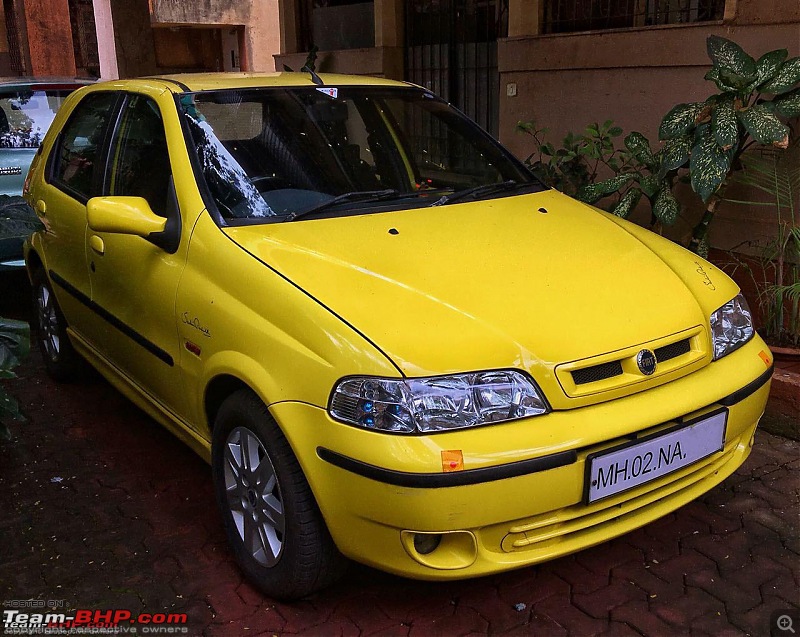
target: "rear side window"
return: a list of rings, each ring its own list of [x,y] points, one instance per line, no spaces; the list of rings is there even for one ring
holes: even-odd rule
[[[99,184],[96,175],[105,133],[117,99],[117,93],[103,93],[90,94],[77,106],[63,130],[54,164],[53,178],[73,195],[87,199],[98,194]]]

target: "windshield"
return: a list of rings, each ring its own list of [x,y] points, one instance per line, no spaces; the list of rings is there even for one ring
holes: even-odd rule
[[[0,148],[12,148],[37,149],[40,145],[61,104],[72,89],[55,90],[22,89],[18,90],[0,92]]]
[[[522,188],[540,187],[523,166],[471,121],[439,99],[420,89],[375,87],[324,87],[314,87],[215,91],[182,95],[180,100],[205,182],[223,218],[230,223],[237,220],[288,221],[314,214],[354,214],[381,209],[450,203],[448,197],[460,192],[457,199],[500,196]]]

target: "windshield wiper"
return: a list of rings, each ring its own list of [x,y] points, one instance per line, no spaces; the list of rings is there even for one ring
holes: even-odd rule
[[[303,210],[296,211],[287,216],[284,221],[294,221],[300,218],[319,212],[343,202],[358,202],[375,201],[396,196],[401,193],[394,189],[383,189],[385,190],[363,191],[356,191],[344,193],[326,201]]]
[[[471,197],[476,198],[482,196],[514,189],[526,186],[535,186],[536,184],[532,182],[518,182],[514,180],[507,180],[507,181],[489,184],[480,185],[451,193],[443,196],[438,200],[430,205],[435,206],[445,205],[464,198]]]

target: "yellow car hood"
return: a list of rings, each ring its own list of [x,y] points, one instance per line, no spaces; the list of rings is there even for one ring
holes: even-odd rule
[[[592,209],[554,191],[536,194],[384,213],[229,228],[224,230],[235,242],[307,292],[372,341],[407,375],[437,374],[515,366],[550,375],[555,364],[590,357],[665,336],[707,322],[691,292],[657,255],[619,226]]]

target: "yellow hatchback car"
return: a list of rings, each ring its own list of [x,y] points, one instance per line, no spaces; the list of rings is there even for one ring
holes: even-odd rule
[[[359,77],[285,73],[269,75],[213,74],[161,77],[96,84],[73,93],[60,111],[31,168],[25,195],[46,227],[31,237],[25,256],[33,286],[37,337],[50,374],[68,379],[83,356],[129,397],[209,461],[227,535],[242,570],[267,594],[284,599],[303,596],[333,581],[349,558],[404,576],[430,580],[471,577],[526,566],[589,547],[653,521],[710,489],[743,464],[768,397],[772,356],[752,327],[750,313],[736,285],[716,267],[663,238],[541,186],[515,158],[469,120],[427,90],[404,83]]]

